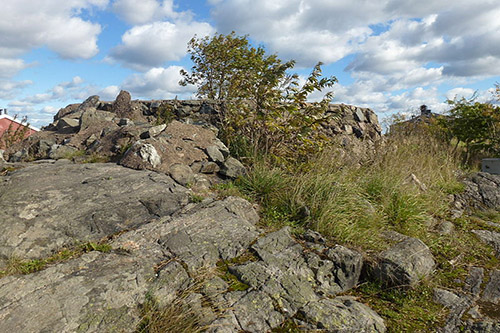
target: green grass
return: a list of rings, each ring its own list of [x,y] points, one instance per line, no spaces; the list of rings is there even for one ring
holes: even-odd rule
[[[113,249],[109,244],[101,242],[99,243],[91,242],[87,242],[68,248],[64,248],[47,258],[28,260],[21,260],[16,258],[12,258],[8,261],[6,266],[0,272],[0,278],[8,275],[23,274],[31,274],[42,270],[49,266],[49,265],[59,263],[82,255],[82,254],[94,251],[103,252],[109,252]]]
[[[135,333],[153,333],[176,332],[194,333],[206,331],[206,327],[201,326],[199,322],[201,318],[199,314],[195,312],[188,302],[185,301],[189,293],[187,292],[183,292],[171,303],[164,307],[160,307],[158,301],[152,295],[148,294],[146,295],[146,299],[140,309],[142,319],[136,328]]]
[[[191,194],[189,198],[189,201],[192,203],[198,203],[202,202],[205,198],[204,196],[195,194]]]
[[[482,267],[488,272],[500,264],[493,249],[479,240],[471,231],[476,229],[499,230],[486,222],[500,222],[500,211],[483,211],[454,220],[450,216],[450,195],[461,193],[465,186],[457,180],[457,170],[461,170],[460,157],[449,145],[419,133],[403,137],[398,136],[390,138],[383,144],[371,150],[352,153],[333,148],[310,160],[307,165],[300,165],[295,168],[280,169],[271,163],[272,159],[255,159],[247,175],[229,184],[219,185],[219,193],[223,195],[239,195],[260,204],[261,224],[270,229],[292,226],[295,234],[307,229],[312,229],[321,233],[333,242],[362,250],[368,258],[391,246],[392,242],[384,237],[385,231],[395,231],[404,235],[421,239],[429,247],[435,258],[436,266],[434,273],[415,288],[405,290],[385,289],[373,282],[365,283],[351,293],[369,305],[385,319],[389,332],[426,332],[433,331],[442,326],[446,313],[442,306],[432,301],[432,289],[436,287],[461,290],[471,265]],[[436,225],[442,221],[453,221],[454,231],[449,235],[442,235],[436,232]],[[411,174],[420,182],[413,181]],[[284,331],[294,328],[283,327]]]
[[[349,244],[369,250],[381,250],[386,244],[381,235],[381,231],[393,230],[412,237],[420,237],[426,233],[429,225],[437,218],[446,218],[448,210],[448,194],[459,192],[462,186],[456,179],[454,171],[459,168],[458,158],[438,141],[420,137],[390,138],[386,144],[371,151],[366,151],[363,158],[356,158],[350,153],[344,154],[341,149],[331,149],[316,158],[311,158],[307,166],[299,166],[293,171],[280,169],[262,159],[255,160],[250,172],[230,185],[225,185],[225,191],[236,195],[240,194],[262,205],[262,219],[266,225],[276,227],[290,225],[299,228],[311,228],[344,244]],[[424,191],[410,180],[413,173],[428,190]]]
[[[447,311],[440,305],[433,302],[433,288],[427,285],[422,284],[412,289],[384,289],[380,284],[372,282],[368,282],[361,285],[357,288],[349,292],[349,294],[360,298],[360,300],[368,305],[384,319],[388,332],[432,332],[439,331],[439,328],[443,326]]]

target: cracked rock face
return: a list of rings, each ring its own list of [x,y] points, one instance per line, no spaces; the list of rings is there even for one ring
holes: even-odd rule
[[[500,206],[500,175],[496,175],[480,172],[473,175],[464,181],[465,187],[465,192],[457,196],[457,200],[464,205],[469,207],[482,209],[486,208],[493,209],[498,209]]]
[[[126,232],[112,241],[113,248],[118,250],[107,253],[92,252],[33,274],[21,276],[8,276],[0,279],[0,332],[32,332],[36,331],[57,332],[133,332],[140,319],[139,304],[143,303],[147,293],[158,298],[161,304],[169,304],[176,296],[176,292],[187,287],[199,268],[213,265],[220,259],[236,256],[252,242],[258,234],[254,225],[258,217],[249,202],[239,198],[230,198],[188,210],[176,216],[154,220],[133,231]],[[175,238],[182,234],[187,238]]]
[[[0,260],[5,260],[14,256],[23,259],[32,259],[47,256],[60,247],[71,244],[76,241],[97,240],[123,230],[136,228],[155,217],[172,214],[188,202],[187,190],[176,184],[169,176],[147,171],[135,171],[111,164],[47,164],[30,165],[1,178],[0,187],[0,249]]]
[[[202,317],[201,323],[208,326],[210,332],[267,332],[290,321],[307,330],[382,332],[386,329],[381,318],[366,306],[348,297],[335,297],[358,283],[362,265],[362,254],[341,246],[331,246],[317,233],[309,232],[301,239],[295,239],[287,228],[267,234],[256,226],[259,217],[252,204],[242,198],[230,197],[223,200],[207,199],[200,203],[188,203],[186,189],[164,174],[129,169],[110,164],[91,164],[51,163],[31,164],[0,178],[0,202],[3,207],[0,226],[3,257],[17,256],[23,259],[47,257],[61,246],[79,240],[96,240],[110,235],[111,253],[90,252],[28,275],[6,276],[0,279],[0,332],[134,332],[141,319],[141,305],[152,297],[160,306],[167,306],[199,281],[200,272],[213,272],[202,280],[202,286],[188,295],[185,300],[193,311]],[[224,278],[228,275],[244,287],[236,289]],[[221,263],[226,273],[219,272]],[[244,259],[250,254],[253,259]]]
[[[494,270],[490,273],[489,280],[481,291],[484,277],[485,279],[484,269],[480,267],[471,267],[462,290],[453,292],[437,288],[434,291],[434,300],[449,309],[445,325],[442,330],[444,333],[465,332],[500,332],[500,270]]]

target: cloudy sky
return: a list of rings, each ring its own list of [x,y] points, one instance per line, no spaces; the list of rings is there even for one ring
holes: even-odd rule
[[[387,0],[97,0],[2,0],[0,26],[0,107],[7,107],[10,114],[28,115],[31,123],[37,126],[47,125],[58,109],[97,93],[104,100],[113,100],[122,88],[130,91],[134,99],[150,99],[189,98],[193,95],[194,87],[179,87],[179,69],[192,67],[185,48],[191,37],[235,31],[240,35],[249,34],[254,45],[261,45],[284,60],[296,59],[298,73],[305,76],[318,61],[325,62],[324,73],[338,77],[339,83],[334,87],[335,102],[370,107],[381,117],[394,112],[410,112],[425,104],[435,111],[446,111],[446,98],[469,97],[476,91],[482,101],[490,100],[494,84],[500,80],[500,2],[496,0],[413,1]]]

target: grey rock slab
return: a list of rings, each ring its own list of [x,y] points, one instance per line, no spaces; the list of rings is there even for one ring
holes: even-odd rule
[[[316,329],[322,329],[331,332],[385,332],[386,328],[383,319],[374,311],[365,305],[356,301],[351,297],[344,296],[333,299],[322,299],[318,301],[310,303],[299,311],[299,315],[307,322],[314,325]]]
[[[465,189],[463,193],[457,196],[457,200],[466,206],[476,208],[500,209],[500,175],[497,175],[481,172],[472,175],[464,181]]]
[[[242,163],[236,159],[232,157],[229,157],[223,164],[220,171],[220,174],[230,178],[236,178],[244,174],[245,174],[246,170]]]
[[[216,145],[217,147],[222,154],[223,154],[224,158],[226,158],[230,155],[230,151],[229,149],[220,139],[216,138],[214,140],[215,147]]]
[[[483,281],[484,275],[484,269],[480,267],[471,267],[470,269],[463,288],[464,292],[465,292],[471,295],[476,296],[480,293],[481,289],[481,285]]]
[[[200,171],[201,173],[210,174],[218,172],[220,169],[218,165],[214,162],[204,162],[201,167]]]
[[[496,256],[500,259],[500,233],[484,230],[473,230],[472,232],[479,237],[480,240],[488,244],[494,248],[496,252]]]
[[[274,308],[273,300],[267,295],[263,293],[255,291],[252,291],[246,295],[231,307],[234,309],[232,310],[240,325],[243,330],[249,332],[266,332],[278,326],[284,321],[285,317]]]
[[[356,111],[354,113],[354,118],[359,122],[365,122],[366,120],[365,114],[364,113],[362,109],[358,108],[356,108]]]
[[[495,270],[491,273],[489,281],[486,286],[483,292],[481,300],[485,301],[490,302],[500,306],[500,270]]]
[[[363,257],[361,253],[355,251],[339,245],[327,250],[326,255],[329,260],[333,262],[335,267],[332,274],[335,276],[336,283],[341,287],[341,291],[346,291],[356,286],[360,277],[363,264]]]
[[[56,126],[59,133],[73,133],[78,131],[79,127],[79,121],[80,120],[67,117],[63,117],[57,121],[57,125]]]
[[[242,254],[256,238],[260,232],[255,225],[259,218],[252,205],[246,200],[235,197],[229,197],[222,201],[217,201],[206,204],[202,203],[194,209],[184,215],[180,215],[172,219],[159,230],[151,231],[160,244],[184,262],[189,269],[194,271],[200,268],[213,266],[221,259],[228,260]]]
[[[133,121],[127,118],[121,118],[118,123],[118,126],[130,126],[134,125]]]
[[[472,322],[474,321],[469,321],[465,326],[460,328],[460,332],[469,333],[496,333],[500,332],[500,322],[484,321]]]
[[[147,171],[137,171],[110,164],[36,164],[13,172],[8,175],[0,177],[0,249],[0,259],[6,259],[14,256],[24,259],[32,259],[45,256],[64,245],[83,240],[96,240],[123,230],[136,228],[158,215],[169,215],[178,210],[188,202],[187,189],[178,185],[168,176]],[[157,210],[150,201],[156,202],[160,197],[163,202]]]
[[[101,126],[103,122],[108,122],[112,121],[115,116],[116,115],[110,112],[93,109],[88,109],[83,112],[79,120],[79,124],[80,132],[84,131],[88,128],[92,126],[97,125]]]
[[[321,294],[333,295],[349,289],[357,283],[361,269],[361,255],[342,247],[331,248],[328,254],[319,255],[309,249],[304,247],[291,237],[289,227],[285,228],[262,237],[251,247],[261,260],[237,266],[230,267],[230,272],[254,289],[263,291],[272,297],[282,312],[292,316],[302,307],[309,302],[318,300]]]
[[[454,307],[458,305],[462,302],[462,300],[460,296],[450,291],[438,288],[435,288],[433,297],[434,301],[448,308],[450,308]]]
[[[160,125],[154,126],[149,129],[148,133],[150,137],[154,137],[158,135],[163,131],[164,131],[167,126],[166,124],[162,124]]]
[[[223,163],[225,159],[223,154],[221,152],[217,146],[213,145],[212,146],[208,146],[206,149],[206,152],[209,157],[211,160],[212,161],[218,163]]]
[[[71,146],[54,144],[55,145],[52,145],[48,154],[49,159],[56,159],[56,160],[60,159],[64,159],[69,157],[78,151],[78,149],[74,147]]]
[[[380,260],[374,270],[375,275],[379,280],[388,285],[403,286],[412,286],[419,282],[420,279],[432,273],[435,263],[432,254],[427,246],[421,240],[414,238],[408,238],[380,254]]]
[[[179,164],[173,164],[169,169],[170,176],[177,182],[182,185],[185,186],[194,182],[194,174],[191,168],[187,165],[178,163]]]
[[[4,277],[0,281],[0,332],[133,332],[141,318],[137,305],[143,302],[149,287],[149,281],[155,280],[154,264],[160,259],[146,254],[140,257],[134,257],[109,253],[91,252],[80,257],[29,275]]]
[[[89,96],[84,102],[79,105],[76,111],[84,111],[88,109],[96,109],[100,103],[100,99],[99,96],[95,95],[91,95],[93,96]]]
[[[156,149],[152,144],[143,142],[139,140],[128,150],[124,157],[125,160],[129,154],[134,154],[138,156],[142,161],[148,164],[153,168],[157,167],[162,163],[161,158]]]

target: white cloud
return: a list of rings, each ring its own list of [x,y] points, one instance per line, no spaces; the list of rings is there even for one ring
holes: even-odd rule
[[[6,58],[0,58],[0,78],[9,78],[13,76],[19,72],[20,71],[28,67],[29,65],[25,63],[22,59]]]
[[[473,89],[467,88],[457,87],[448,91],[446,94],[446,98],[449,100],[467,98],[465,99],[469,99],[474,95],[475,91]]]
[[[6,100],[14,98],[14,97],[18,91],[27,86],[32,84],[33,82],[29,80],[27,80],[19,82],[14,81],[0,80],[0,99],[4,99]]]
[[[61,58],[76,59],[89,59],[98,53],[97,38],[101,31],[100,25],[89,21],[80,17],[84,11],[88,12],[95,8],[103,9],[108,5],[108,0],[68,0],[64,1],[52,0],[38,0],[34,2],[30,0],[4,0],[1,7],[2,15],[0,22],[0,79],[7,79],[0,83],[0,98],[9,99],[15,96],[21,88],[27,85],[27,81],[20,82],[6,81],[26,68],[34,65],[34,63],[27,63],[19,57],[33,49],[45,46],[58,54]],[[48,98],[45,94],[32,95],[33,102],[40,102]],[[56,95],[62,93],[55,91]]]
[[[359,4],[354,1],[338,2],[326,0],[312,0],[306,1],[294,0],[269,1],[265,0],[225,0],[216,3],[212,11],[212,15],[216,22],[218,30],[224,34],[234,30],[240,34],[249,34],[254,40],[266,42],[272,52],[278,52],[280,56],[284,58],[297,60],[299,66],[313,66],[317,61],[334,62],[355,51],[371,32],[368,24],[377,22],[371,17],[377,17],[376,11],[382,12],[374,2],[363,2],[364,9],[360,10]]]
[[[50,0],[37,0],[36,5],[30,0],[4,0],[2,4],[2,19],[0,23],[0,44],[10,57],[18,56],[34,48],[45,45],[64,58],[82,58],[87,59],[97,54],[98,50],[96,41],[101,29],[100,25],[83,19],[78,16],[84,10],[89,10],[94,7],[103,8],[107,5],[108,0],[70,0],[66,1]]]
[[[120,61],[128,66],[138,70],[145,71],[152,67],[162,66],[165,62],[179,60],[186,54],[188,41],[196,34],[200,36],[208,35],[213,33],[213,29],[208,23],[200,22],[155,22],[150,24],[136,26],[126,32],[122,37],[122,44],[118,46],[111,51],[112,58]]]
[[[46,106],[41,109],[41,112],[45,114],[54,115],[58,112],[59,109],[55,107],[51,106]]]
[[[83,83],[84,82],[82,78],[76,75],[71,81],[67,82],[63,82],[56,85],[44,93],[38,93],[24,98],[20,101],[29,105],[33,105],[45,103],[56,100],[65,101],[71,98],[70,94],[76,90],[80,90]]]
[[[183,68],[179,66],[171,66],[167,68],[153,68],[142,74],[135,74],[126,79],[122,85],[124,89],[137,96],[155,99],[166,99],[173,98],[178,95],[181,98],[190,98],[196,90],[193,86],[182,87],[178,83],[182,78],[179,72]]]
[[[102,100],[110,101],[114,101],[119,93],[120,92],[120,88],[115,85],[111,85],[113,86],[108,86],[100,90],[96,93],[100,98]],[[88,96],[92,95],[94,94],[88,94],[90,95]]]
[[[138,24],[143,24],[165,19],[177,19],[182,18],[189,19],[192,15],[188,12],[176,12],[174,6],[173,0],[165,0],[160,3],[158,0],[143,0],[139,1],[135,0],[116,0],[113,4],[113,11],[119,15],[123,20],[131,24],[137,25]]]

